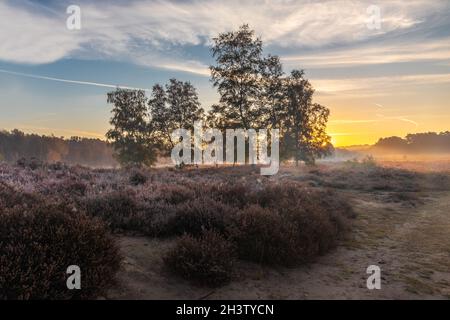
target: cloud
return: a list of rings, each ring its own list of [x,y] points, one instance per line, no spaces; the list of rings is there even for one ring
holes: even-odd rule
[[[208,66],[200,62],[193,60],[184,60],[178,61],[173,58],[156,56],[150,53],[149,55],[138,57],[133,61],[136,63],[142,65],[155,66],[159,68],[164,69],[185,72],[196,74],[202,76],[210,76],[210,71]]]
[[[327,50],[326,52],[317,52],[313,54],[293,55],[282,55],[282,61],[288,66],[292,66],[301,65],[305,68],[315,68],[346,67],[360,65],[366,65],[409,62],[450,60],[450,38],[444,38],[442,39],[433,39],[425,40],[420,43],[415,43],[413,50],[411,43],[404,43],[398,42],[393,44],[381,42],[368,45],[360,46],[356,48]]]
[[[324,94],[328,95],[335,94],[343,95],[348,94],[353,96],[360,95],[373,95],[377,93],[389,93],[393,90],[404,89],[408,86],[425,85],[434,85],[450,83],[450,73],[444,73],[442,74],[416,74],[410,75],[390,76],[355,78],[329,79],[313,79],[311,82],[319,94]]]
[[[40,64],[53,62],[68,56],[72,51],[78,49],[80,45],[80,41],[74,40],[73,35],[69,34],[64,24],[54,18],[29,12],[12,6],[3,1],[0,4],[0,59],[7,61],[18,63]]]
[[[0,3],[0,60],[19,63],[43,64],[53,62],[64,58],[77,57],[126,61],[156,67],[205,75],[206,65],[195,57],[187,58],[188,47],[208,45],[212,37],[223,31],[234,29],[243,23],[249,23],[268,45],[293,48],[325,47],[378,39],[382,36],[418,26],[433,14],[445,12],[447,3],[443,1],[430,2],[425,0],[384,2],[380,4],[382,11],[382,26],[380,30],[370,30],[366,25],[368,17],[366,10],[373,1],[306,1],[278,0],[261,2],[256,0],[244,1],[235,0],[225,1],[214,0],[208,1],[158,1],[143,0],[139,1],[92,2],[80,1],[82,17],[82,31],[68,31],[65,26],[65,5],[69,5],[69,1],[61,1],[57,7],[39,11],[36,7],[19,6],[5,1]],[[357,56],[350,59],[341,58],[341,63],[356,61]],[[404,52],[403,58],[410,53]],[[377,62],[377,56],[372,59]],[[326,56],[321,61],[327,61]]]

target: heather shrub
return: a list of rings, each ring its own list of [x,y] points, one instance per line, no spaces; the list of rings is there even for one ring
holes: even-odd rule
[[[201,234],[205,230],[215,230],[223,234],[225,233],[231,218],[235,213],[237,209],[231,207],[225,204],[206,197],[188,201],[175,207],[175,213],[168,222],[167,229],[170,234],[178,234],[178,235],[186,233],[196,236]]]
[[[2,182],[0,182],[0,208],[11,208],[15,206],[27,206],[32,204],[39,200],[37,194],[27,193],[23,192],[13,187]]]
[[[213,198],[219,201],[232,205],[239,207],[243,207],[251,200],[249,199],[250,195],[249,186],[238,182],[233,183],[228,183],[214,184],[209,186],[211,190],[207,192],[211,192]]]
[[[195,199],[196,195],[194,190],[188,188],[187,186],[174,184],[168,185],[162,185],[158,190],[158,194],[155,200],[158,201],[164,201],[169,204],[176,205],[192,199]]]
[[[116,191],[111,193],[100,196],[92,197],[85,201],[85,208],[87,213],[93,216],[99,217],[103,220],[114,230],[131,230],[136,231],[142,223],[137,217],[138,205],[132,196],[124,191]]]
[[[236,244],[238,249],[239,257],[243,259],[265,264],[276,265],[290,265],[294,264],[298,257],[296,237],[296,229],[289,222],[276,212],[271,211],[258,205],[253,205],[239,212],[235,219],[235,223],[231,228],[232,239]]]
[[[316,256],[324,253],[336,245],[336,241],[341,231],[337,222],[333,220],[331,216],[327,211],[319,209],[306,211],[293,209],[289,210],[286,210],[282,217],[291,223],[296,228],[295,240],[297,253],[296,262],[305,262]]]
[[[138,171],[133,171],[129,178],[129,180],[130,184],[136,186],[141,185],[146,183],[148,179],[147,176],[142,173]]]
[[[81,197],[86,196],[87,186],[82,180],[65,179],[58,185],[56,187],[59,192],[64,193],[70,196],[74,196]]]
[[[0,299],[85,299],[94,298],[103,292],[113,282],[115,274],[119,267],[120,261],[118,249],[102,223],[98,221],[81,214],[74,214],[62,206],[48,205],[38,203],[30,207],[24,207],[4,210],[0,215]],[[69,265],[78,265],[81,270],[81,290],[68,290],[66,283],[68,276],[66,272]]]
[[[28,159],[24,158],[21,158],[17,160],[16,165],[23,168],[28,168],[32,170],[35,170],[43,167],[43,161],[38,159],[34,157],[32,157]]]
[[[141,212],[146,216],[145,222],[142,226],[142,232],[148,236],[161,237],[169,236],[173,235],[173,231],[171,225],[172,220],[176,213],[175,207],[163,201],[154,201],[147,205],[145,209]]]
[[[216,232],[212,231],[205,231],[201,236],[196,238],[189,235],[185,235],[179,238],[175,246],[164,258],[164,263],[169,270],[188,280],[201,285],[212,286],[212,287],[224,284],[230,281],[235,260],[235,251],[232,243],[226,240],[223,236]]]
[[[67,165],[63,163],[58,161],[58,162],[51,163],[47,165],[48,169],[51,170],[57,171],[66,170],[68,169],[68,167]]]
[[[232,227],[233,240],[237,243],[240,258],[267,264],[288,266],[305,262],[320,254],[324,253],[335,245],[337,240],[349,225],[348,218],[354,217],[354,213],[349,204],[340,197],[330,191],[320,191],[302,187],[294,183],[268,185],[258,191],[254,192],[250,198],[255,200],[257,204],[251,205],[239,212]]]

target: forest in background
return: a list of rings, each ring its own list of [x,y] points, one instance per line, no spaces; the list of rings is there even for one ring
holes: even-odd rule
[[[369,151],[377,151],[389,153],[429,153],[433,154],[438,153],[450,153],[450,131],[440,133],[432,132],[409,134],[402,138],[396,136],[384,138],[380,138],[376,144]]]
[[[75,137],[65,139],[61,137],[49,136],[34,134],[27,134],[16,129],[11,131],[0,131],[0,161],[4,161],[10,163],[16,163],[25,160],[30,160],[35,159],[39,161],[48,163],[61,162],[72,165],[80,165],[92,167],[114,167],[119,165],[113,157],[113,150],[110,144],[105,141],[98,139]],[[423,133],[409,134],[404,138],[396,137],[380,138],[378,142],[367,150],[372,151],[403,153],[450,153],[450,132],[445,132],[437,133],[433,132]],[[335,156],[355,156],[356,153],[344,148],[335,148]]]
[[[80,165],[94,167],[110,167],[118,165],[113,156],[113,151],[111,147],[107,142],[97,139],[74,137],[67,139],[60,137],[31,134],[26,134],[14,128],[11,132],[5,131],[0,131],[0,160],[13,163],[25,160],[34,160],[51,163],[58,162],[74,165]]]

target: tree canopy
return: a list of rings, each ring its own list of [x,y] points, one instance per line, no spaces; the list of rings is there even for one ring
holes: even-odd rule
[[[220,96],[219,102],[211,106],[209,112],[205,113],[199,102],[197,91],[191,83],[172,79],[164,86],[158,84],[154,85],[148,103],[144,92],[118,89],[108,95],[108,102],[114,104],[113,115],[110,122],[113,128],[106,134],[117,152],[117,159],[123,164],[153,164],[158,154],[168,155],[178,141],[172,141],[171,133],[177,129],[192,130],[196,121],[204,120],[209,127],[220,129],[278,129],[280,133],[280,159],[292,159],[312,164],[317,159],[332,152],[331,138],[325,133],[330,109],[313,101],[314,90],[310,82],[305,78],[303,70],[294,70],[286,77],[279,57],[274,55],[264,55],[262,42],[245,23],[238,30],[222,33],[213,39],[211,50],[215,63],[210,66],[212,84],[217,90]]]

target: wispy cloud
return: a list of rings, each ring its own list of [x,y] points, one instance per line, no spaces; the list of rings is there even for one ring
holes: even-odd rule
[[[0,60],[22,63],[47,63],[69,57],[104,58],[129,61],[150,66],[206,75],[205,63],[176,53],[190,46],[207,45],[212,37],[225,30],[236,29],[241,23],[249,23],[268,45],[295,48],[325,47],[377,39],[384,35],[413,28],[427,19],[434,23],[429,17],[438,13],[443,13],[448,5],[446,1],[431,2],[423,0],[382,2],[382,29],[370,30],[366,25],[368,17],[366,10],[373,1],[322,1],[318,2],[304,1],[278,0],[261,2],[256,0],[244,1],[233,0],[227,1],[158,1],[142,0],[131,2],[127,1],[103,2],[79,1],[82,11],[82,31],[70,31],[65,28],[65,5],[69,1],[61,1],[57,8],[47,8],[41,12],[34,7],[19,6],[10,2],[0,2]],[[397,52],[389,57],[371,56],[359,58],[360,62],[369,61],[394,61],[411,58],[407,52]],[[327,63],[329,57],[301,57],[305,63]],[[350,57],[342,56],[333,63],[358,63],[357,53]],[[423,59],[435,53],[421,52]],[[297,61],[298,57],[285,57],[289,61]],[[42,14],[48,10],[54,14]]]
[[[314,54],[288,55],[282,56],[282,60],[286,65],[291,66],[301,65],[306,68],[317,68],[344,67],[362,65],[384,64],[393,63],[412,62],[435,61],[450,60],[450,38],[445,38],[441,39],[430,39],[420,43],[414,43],[414,50],[410,43],[393,43],[388,43],[380,42],[373,44],[360,46],[353,48],[326,50],[326,52],[315,52]]]
[[[379,92],[389,93],[389,90],[395,90],[400,87],[404,88],[408,86],[423,84],[429,85],[450,83],[450,74],[445,73],[443,74],[419,74],[395,76],[390,76],[355,78],[327,79],[316,79],[312,80],[312,83],[319,93],[344,95],[347,94],[355,95],[360,94],[366,94],[370,95]]]

